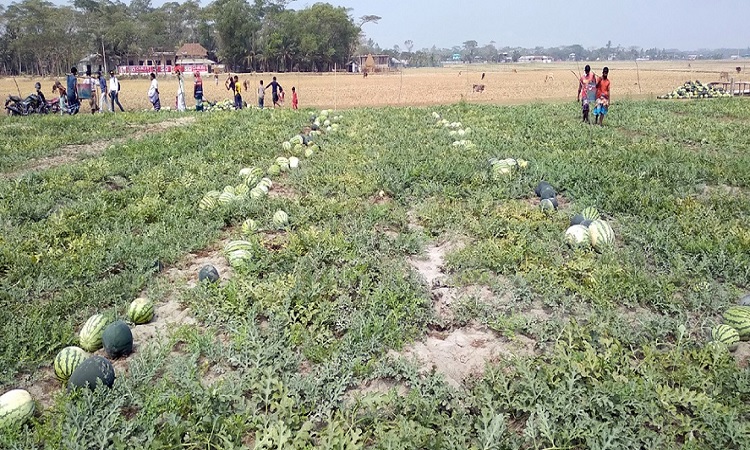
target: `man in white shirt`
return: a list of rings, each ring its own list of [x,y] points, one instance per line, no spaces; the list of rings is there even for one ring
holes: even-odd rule
[[[156,78],[156,75],[153,71],[150,75],[151,81],[150,87],[148,91],[148,95],[149,99],[153,106],[155,111],[159,111],[161,106],[160,103],[159,93],[158,86],[158,82]]]
[[[113,113],[115,110],[115,104],[117,104],[122,112],[124,112],[124,108],[122,106],[119,101],[119,96],[120,86],[119,81],[115,75],[114,70],[110,70],[109,89],[109,95],[111,102],[111,109]]]

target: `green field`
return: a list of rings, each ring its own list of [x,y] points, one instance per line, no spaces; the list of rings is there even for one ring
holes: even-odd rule
[[[197,205],[207,191],[241,183],[241,167],[268,167],[285,152],[280,145],[309,125],[312,111],[258,110],[197,115],[178,126],[158,126],[179,117],[175,113],[0,119],[0,390],[45,384],[36,415],[20,429],[0,430],[0,448],[227,449],[235,448],[438,449],[743,449],[750,443],[750,346],[745,341],[735,354],[708,341],[724,310],[750,291],[750,101],[722,99],[690,102],[617,102],[604,128],[579,124],[577,104],[539,104],[507,107],[463,104],[426,108],[390,108],[341,111],[340,129],[315,138],[321,150],[300,162],[300,169],[273,177],[272,195],[202,210]],[[68,393],[50,380],[52,358],[65,346],[76,345],[81,324],[94,312],[122,318],[129,302],[140,295],[188,307],[194,320],[169,328],[167,337],[138,343],[135,354],[116,364],[119,376],[113,389]],[[477,352],[500,347],[484,368],[457,382],[442,368],[413,359],[419,341],[448,343],[466,330],[483,331],[471,344]],[[195,284],[196,271],[174,276],[188,255],[220,258],[222,241],[241,238],[240,224],[252,217],[263,230],[247,237],[254,257],[219,284]],[[616,244],[601,252],[569,248],[562,237],[572,216],[593,205],[614,228]],[[62,143],[91,145],[104,141],[101,152],[57,165],[38,163],[63,152]],[[561,208],[549,215],[541,211],[533,189],[542,178],[556,187]],[[415,267],[425,254],[442,251],[436,284],[426,285]],[[529,166],[500,179],[491,177],[491,157],[529,160]],[[437,124],[432,112],[460,125],[473,145],[455,146],[447,128]],[[282,231],[273,227],[271,217],[280,208],[288,213],[291,225]],[[453,297],[439,312],[435,305],[441,291]]]

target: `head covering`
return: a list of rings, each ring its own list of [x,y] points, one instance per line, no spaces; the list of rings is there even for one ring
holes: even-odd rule
[[[200,78],[200,72],[196,70],[194,73],[194,75],[196,78]]]
[[[110,70],[109,73],[110,75],[114,75],[115,74],[114,70]]]
[[[35,89],[40,90],[41,88],[41,84],[38,82],[36,82],[35,85]]]

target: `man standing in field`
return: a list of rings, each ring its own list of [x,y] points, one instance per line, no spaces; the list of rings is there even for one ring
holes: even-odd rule
[[[109,111],[113,111],[107,101],[107,85],[106,78],[102,75],[101,71],[97,71],[97,77],[99,85],[100,90],[99,109],[100,113],[104,112],[105,105]]]
[[[284,90],[281,86],[277,81],[276,77],[274,76],[271,83],[270,82],[268,86],[266,86],[266,88],[271,87],[272,89],[272,96],[273,104],[274,108],[278,106],[280,107],[279,100],[279,90]]]
[[[589,117],[590,105],[594,103],[596,99],[596,76],[591,71],[590,65],[586,65],[584,69],[585,73],[579,80],[579,84],[577,96],[577,101],[580,101],[582,105],[582,122],[590,123]]]
[[[203,111],[203,85],[201,77],[199,71],[194,71],[194,97],[196,101],[196,111]],[[215,74],[218,76],[218,73]]]
[[[148,97],[153,106],[155,111],[159,111],[161,107],[160,102],[160,98],[158,86],[158,82],[156,78],[156,75],[153,71],[150,75],[151,81],[150,87],[148,91]]]
[[[265,87],[264,86],[263,80],[260,80],[260,82],[257,93],[258,97],[258,105],[260,109],[263,109],[264,107]]]
[[[597,94],[596,107],[594,110],[595,120],[595,124],[597,123],[601,126],[603,126],[603,120],[608,111],[608,107],[610,102],[610,81],[608,78],[608,74],[609,70],[607,66],[603,68],[602,77],[597,81],[596,88]]]
[[[115,75],[115,71],[110,69],[109,90],[109,95],[111,103],[111,111],[115,113],[115,104],[117,104],[122,112],[124,112],[124,109],[121,104],[119,100],[120,83],[118,79]]]
[[[79,110],[80,104],[78,96],[77,75],[77,68],[72,66],[70,74],[67,75],[66,83],[67,87],[66,91],[68,112],[71,114],[77,114]]]

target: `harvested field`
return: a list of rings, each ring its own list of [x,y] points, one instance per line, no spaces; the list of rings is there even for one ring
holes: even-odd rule
[[[454,103],[463,100],[473,103],[512,104],[534,101],[570,101],[576,98],[577,74],[588,63],[566,61],[549,64],[533,63],[528,64],[456,65],[444,68],[422,68],[374,75],[364,78],[360,74],[334,73],[264,73],[240,74],[241,81],[247,81],[250,91],[242,93],[244,100],[253,106],[256,101],[255,90],[261,79],[267,84],[275,75],[291,96],[291,86],[297,87],[301,107],[331,108],[349,108],[367,106],[408,105],[424,105]],[[609,67],[614,102],[621,98],[652,98],[670,91],[689,80],[699,80],[705,83],[719,80],[720,72],[727,72],[736,77],[735,68],[737,61],[682,61],[672,62],[650,61],[639,62],[637,67],[635,61],[595,61],[589,63],[598,76],[605,65]],[[120,101],[127,110],[150,109],[146,93],[150,84],[147,77],[133,78],[122,77]],[[230,99],[230,94],[223,85],[226,75],[220,75],[218,86],[210,76],[204,79],[205,97],[211,101]],[[163,107],[174,107],[177,83],[172,75],[159,78]],[[12,78],[0,79],[0,94],[5,95],[18,93]],[[27,78],[15,78],[22,93],[27,94],[33,90],[33,84],[37,79]],[[186,79],[188,106],[195,105],[190,95],[193,78],[189,73]],[[50,92],[54,77],[42,80],[45,92]],[[484,92],[474,92],[472,86],[478,83],[485,84]],[[735,79],[747,80],[747,70]],[[286,106],[291,106],[291,99],[287,97]],[[81,111],[88,111],[88,105],[83,105]],[[268,94],[265,103],[271,102]]]

